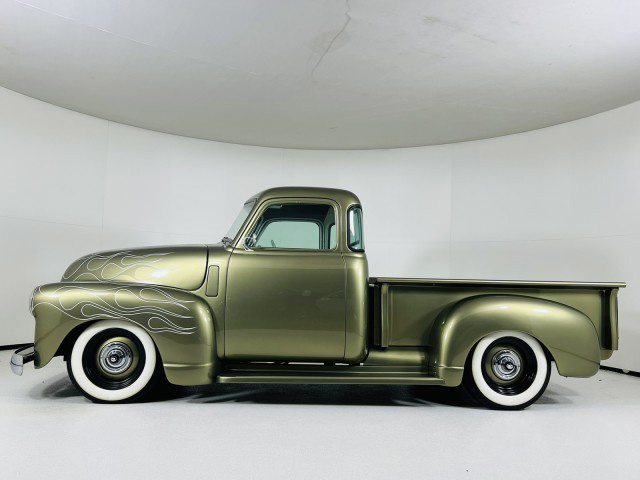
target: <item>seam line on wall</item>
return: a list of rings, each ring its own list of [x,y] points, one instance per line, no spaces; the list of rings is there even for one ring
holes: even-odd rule
[[[104,249],[104,227],[105,223],[106,201],[107,185],[109,155],[111,136],[110,138],[111,125],[111,121],[107,121],[106,141],[104,162],[103,169],[103,177],[102,200],[102,217],[100,237],[100,247]]]
[[[448,247],[449,257],[449,268],[448,270],[450,278],[453,274],[452,256],[453,236],[454,210],[454,173],[455,159],[452,158],[450,165],[450,197],[449,228],[449,243]]]

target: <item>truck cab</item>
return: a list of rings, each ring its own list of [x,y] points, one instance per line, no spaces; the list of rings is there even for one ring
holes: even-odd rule
[[[228,261],[226,301],[224,357],[229,360],[254,361],[289,361],[355,363],[362,361],[366,355],[368,267],[364,247],[361,204],[356,196],[344,190],[304,188],[269,189],[246,202],[241,215],[246,217],[235,231],[229,232],[228,245],[231,251]]]

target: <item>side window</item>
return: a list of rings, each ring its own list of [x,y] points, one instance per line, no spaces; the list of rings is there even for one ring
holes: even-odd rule
[[[252,248],[275,248],[317,250],[330,250],[336,247],[335,234],[331,238],[330,229],[333,224],[335,229],[335,215],[333,206],[322,204],[310,204],[297,203],[293,204],[277,204],[271,205],[265,210],[252,234]]]
[[[348,212],[348,245],[351,250],[360,252],[364,252],[364,244],[362,222],[362,211],[361,207],[357,206],[355,207],[351,207]]]
[[[315,222],[302,220],[296,220],[278,219],[267,223],[257,239],[255,246],[259,248],[291,248],[320,249],[320,231],[319,227]]]

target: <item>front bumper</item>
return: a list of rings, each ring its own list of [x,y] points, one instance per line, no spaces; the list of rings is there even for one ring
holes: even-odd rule
[[[35,355],[34,344],[30,344],[26,346],[19,349],[14,352],[11,358],[10,365],[12,372],[17,375],[21,376],[23,371],[24,364],[28,363],[34,360]]]

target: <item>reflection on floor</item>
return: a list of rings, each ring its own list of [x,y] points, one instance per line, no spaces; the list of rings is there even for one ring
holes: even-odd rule
[[[640,438],[640,378],[604,371],[590,379],[565,379],[554,374],[546,394],[533,406],[523,412],[497,412],[470,406],[450,389],[439,387],[383,386],[262,386],[222,385],[172,389],[153,402],[125,405],[95,405],[83,398],[70,383],[63,362],[57,358],[47,368],[35,371],[29,364],[22,377],[13,376],[9,369],[10,351],[0,352],[0,466],[4,478],[150,478],[290,478],[294,479],[357,478],[501,478],[510,471],[517,478],[638,478],[640,467],[636,454]]]

